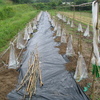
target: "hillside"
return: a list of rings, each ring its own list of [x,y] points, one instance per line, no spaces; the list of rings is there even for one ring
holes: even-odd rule
[[[9,44],[9,43],[14,36],[23,29],[24,29],[27,23],[31,20],[37,15],[38,11],[34,9],[33,8],[31,5],[25,4],[21,4],[15,5],[11,4],[11,2],[7,0],[6,1],[0,0],[0,5],[3,5],[1,6],[0,7],[0,39],[1,37],[0,42],[0,52],[1,52],[7,48]]]

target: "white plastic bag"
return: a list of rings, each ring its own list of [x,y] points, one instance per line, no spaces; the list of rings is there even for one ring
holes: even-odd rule
[[[81,81],[83,79],[88,78],[88,76],[86,64],[82,54],[79,54],[78,61],[77,60],[77,65],[74,77],[76,80]]]
[[[29,40],[30,39],[30,35],[28,33],[27,26],[25,29],[24,36],[24,40]]]
[[[76,54],[75,53],[72,43],[72,35],[71,35],[68,40],[66,51],[66,55],[68,56],[72,56]]]
[[[61,38],[61,43],[66,43],[66,35],[62,35]]]
[[[31,23],[29,23],[28,32],[29,34],[33,33],[33,29],[32,28]]]
[[[17,68],[17,64],[15,52],[14,44],[11,42],[10,45],[10,49],[9,60],[9,64],[8,68],[11,69],[9,68],[16,69]]]
[[[64,21],[62,22],[66,22],[66,17],[64,15],[62,20]]]
[[[16,48],[17,47],[19,49],[21,49],[25,48],[24,43],[23,37],[21,33],[18,33],[17,42]]]
[[[85,32],[84,33],[85,38],[86,37],[90,37],[89,30],[89,26],[88,24]]]
[[[63,19],[61,14],[58,13],[57,16],[60,20]]]
[[[38,14],[37,18],[37,22],[39,22],[42,14],[44,12],[42,11]]]
[[[70,19],[68,19],[67,24],[70,25]]]
[[[73,22],[72,20],[71,25],[72,28],[75,27]]]
[[[83,32],[82,26],[81,23],[79,23],[78,28],[78,32]]]
[[[51,23],[52,27],[56,27],[55,26],[54,20],[51,20]]]
[[[66,43],[67,42],[66,37],[65,30],[63,29],[61,37],[61,43]]]
[[[57,24],[56,22],[54,29],[54,31],[57,31]]]
[[[58,24],[56,36],[61,36],[61,32],[62,34],[61,30],[61,26],[59,25]]]

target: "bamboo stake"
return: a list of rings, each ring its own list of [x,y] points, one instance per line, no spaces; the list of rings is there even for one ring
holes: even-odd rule
[[[88,70],[89,73],[89,68],[91,64],[91,60],[93,52],[93,46],[92,44],[92,48],[89,61],[87,70]]]

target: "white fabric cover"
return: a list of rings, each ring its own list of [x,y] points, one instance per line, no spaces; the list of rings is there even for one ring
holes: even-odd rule
[[[8,68],[11,69],[9,68],[16,69],[17,68],[17,64],[15,52],[14,44],[12,43],[10,43],[10,51],[9,58],[9,62],[8,66],[9,64]]]
[[[77,60],[77,65],[74,77],[76,80],[81,80],[87,78],[88,78],[88,76],[86,64],[82,54],[79,54],[78,61]]]
[[[75,27],[73,22],[72,20],[71,25],[72,28]]]
[[[26,46],[24,46],[24,42],[23,37],[21,33],[18,33],[17,42],[16,48],[17,47],[18,49],[22,49]]]
[[[73,35],[71,35],[68,40],[66,51],[66,55],[68,56],[72,56],[76,54],[75,53],[72,43],[73,43],[72,36]]]
[[[89,26],[88,24],[85,32],[84,33],[85,38],[86,37],[90,37],[89,30]]]
[[[68,19],[67,24],[68,25],[70,25],[70,19]]]
[[[24,40],[29,40],[30,39],[30,35],[28,33],[27,26],[25,29],[24,36]]]
[[[79,23],[78,28],[78,32],[83,32],[82,26],[81,23]]]
[[[96,32],[96,27],[98,20],[98,12],[99,14],[98,9],[98,2],[95,2],[95,0],[92,4],[92,14],[93,28],[93,43],[94,53],[97,59],[99,59],[99,54],[98,41],[98,34]]]

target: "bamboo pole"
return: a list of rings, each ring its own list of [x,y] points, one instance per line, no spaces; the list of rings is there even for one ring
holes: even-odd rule
[[[91,60],[93,52],[93,46],[92,44],[92,48],[89,61],[87,70],[88,70],[89,73],[89,69],[91,64]]]

